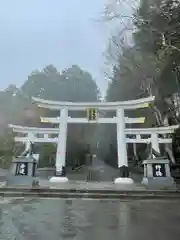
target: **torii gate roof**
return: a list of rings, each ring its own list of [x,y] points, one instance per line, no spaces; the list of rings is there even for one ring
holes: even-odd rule
[[[121,107],[125,109],[134,109],[147,107],[149,103],[153,102],[155,98],[154,96],[150,96],[150,97],[133,100],[127,101],[107,102],[75,102],[59,101],[55,101],[40,99],[42,98],[32,97],[32,99],[33,101],[38,104],[39,108],[40,107],[51,109],[57,109],[67,108],[71,110],[83,110],[89,108],[95,108],[107,110],[113,110],[118,108]]]
[[[176,129],[180,126],[179,125],[176,125],[172,126],[161,127],[149,128],[125,128],[125,133],[130,135],[137,134],[150,134],[154,133],[161,134],[172,133]],[[60,129],[58,128],[43,128],[31,127],[16,125],[9,124],[9,127],[13,129],[14,132],[20,132],[25,133],[29,132],[40,133],[59,133]]]

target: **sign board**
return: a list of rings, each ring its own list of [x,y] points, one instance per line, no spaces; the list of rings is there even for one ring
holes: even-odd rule
[[[20,175],[21,176],[27,176],[28,174],[28,163],[17,163],[16,168],[16,176]]]
[[[91,108],[87,109],[87,117],[89,121],[96,121],[97,120],[98,110],[95,108]]]
[[[165,164],[161,163],[156,163],[158,164],[152,164],[153,176],[154,177],[166,177],[166,173]]]

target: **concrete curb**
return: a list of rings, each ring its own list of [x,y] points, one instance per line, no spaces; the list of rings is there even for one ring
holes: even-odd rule
[[[80,198],[87,199],[180,199],[180,191],[168,190],[170,191],[158,190],[146,190],[148,191],[142,190],[143,191],[135,190],[126,190],[128,191],[120,190],[101,190],[73,189],[56,189],[28,188],[1,188],[0,191],[0,196],[3,197],[29,197],[34,198],[38,197],[39,198],[67,198],[76,199]]]
[[[180,190],[159,190],[151,189],[143,190],[136,189],[132,190],[132,189],[127,190],[121,189],[105,189],[81,188],[63,188],[43,187],[33,187],[15,186],[13,187],[1,187],[0,189],[0,193],[3,192],[20,192],[45,193],[81,193],[106,194],[117,194],[126,193],[131,194],[135,193],[142,194],[147,194],[151,193],[156,194],[179,194],[180,197]]]
[[[40,198],[47,198],[70,199],[112,199],[110,200],[120,199],[118,200],[124,199],[128,200],[133,199],[139,200],[144,199],[153,199],[157,200],[159,199],[168,200],[172,199],[170,200],[176,199],[174,200],[180,199],[180,195],[178,194],[171,194],[167,195],[161,194],[140,194],[136,193],[132,194],[103,194],[83,193],[78,193],[74,194],[70,193],[44,193],[20,192],[1,192],[0,195],[2,197],[21,197]]]

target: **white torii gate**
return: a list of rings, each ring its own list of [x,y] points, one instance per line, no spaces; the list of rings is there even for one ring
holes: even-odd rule
[[[126,144],[125,128],[125,124],[128,123],[128,118],[125,117],[124,112],[125,110],[129,110],[147,107],[149,103],[154,101],[154,97],[152,95],[151,97],[129,101],[117,102],[81,102],[83,103],[51,101],[33,97],[33,101],[37,103],[39,107],[46,108],[53,110],[59,110],[60,115],[59,118],[42,118],[42,120],[46,122],[57,123],[59,124],[58,135],[58,139],[56,139],[57,144],[56,163],[56,171],[58,176],[62,171],[62,169],[65,165],[66,146],[67,132],[67,124],[70,123],[115,123],[117,126],[117,143],[118,163],[118,167],[122,172],[122,169],[128,168],[128,164]],[[109,111],[116,110],[116,116],[111,118],[103,118],[99,117],[94,121],[89,121],[85,118],[70,118],[68,115],[68,111],[79,111],[79,110],[83,111],[89,109],[89,108],[106,111],[111,110]],[[116,178],[115,183],[133,183],[133,180],[127,176],[128,177],[122,177]],[[50,179],[53,181],[66,181],[69,179],[57,176]]]
[[[127,143],[143,143],[147,144],[151,143],[152,144],[152,148],[154,149],[158,152],[160,152],[159,145],[160,144],[171,143],[172,139],[166,136],[168,135],[166,134],[173,133],[175,129],[179,127],[178,125],[176,126],[161,127],[155,128],[136,128],[132,129],[128,128],[125,128],[126,142]],[[30,127],[15,125],[9,125],[10,128],[12,128],[13,132],[17,133],[21,133],[25,136],[16,136],[15,138],[15,142],[21,142],[25,144],[25,149],[27,150],[30,146],[30,142],[35,143],[54,143],[58,144],[58,140],[60,132],[60,128],[42,128]],[[158,136],[159,134],[163,135],[163,138]],[[136,120],[132,118],[132,123]],[[131,119],[128,119],[128,122],[131,122]],[[139,124],[141,121],[141,119],[139,119]],[[135,135],[135,138],[131,138],[132,136],[134,137]],[[135,121],[138,122],[138,119]]]
[[[125,128],[126,139],[126,143],[143,143],[147,144],[150,143],[152,144],[152,148],[158,152],[160,151],[159,146],[159,144],[172,143],[172,139],[168,137],[164,136],[163,137],[163,138],[158,136],[159,134],[164,135],[171,133],[173,133],[175,129],[176,129],[180,126],[176,125],[176,126],[163,127],[153,128],[136,128],[132,129],[128,128]],[[10,124],[9,127],[12,128],[13,132],[17,133],[21,133],[25,135],[26,136],[16,136],[15,138],[15,142],[20,142],[25,143],[25,150],[29,149],[30,143],[30,142],[35,143],[58,143],[58,138],[60,133],[60,129],[58,128],[43,128],[29,127],[17,125],[14,125]],[[131,138],[130,136],[135,136],[135,138]]]
[[[163,144],[168,143],[172,143],[172,139],[166,136],[167,134],[175,132],[173,131],[179,127],[179,125],[176,125],[174,126],[157,127],[153,128],[143,128],[125,129],[125,134],[129,136],[136,136],[135,139],[130,138],[129,137],[127,142],[130,143],[151,143],[152,145],[152,147],[155,151],[160,152],[159,144],[161,143]],[[158,136],[159,134],[164,136],[163,137],[163,138]],[[149,136],[150,134],[150,137],[146,137],[146,138],[143,136]]]

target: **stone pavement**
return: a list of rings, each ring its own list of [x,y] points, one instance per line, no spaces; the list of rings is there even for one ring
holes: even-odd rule
[[[119,184],[117,185],[111,182],[97,183],[83,182],[55,183],[51,183],[47,180],[46,184],[41,182],[41,186],[39,187],[33,188],[25,186],[16,186],[0,187],[0,197],[20,197],[43,198],[74,199],[100,199],[98,200],[117,199],[121,200],[123,199],[130,200],[135,199],[133,200],[140,199],[152,199],[150,200],[159,199],[169,200],[180,199],[180,193],[177,189],[165,190],[152,189],[150,190],[140,185],[123,185]]]
[[[62,189],[77,189],[98,190],[144,190],[146,189],[143,185],[139,184],[126,185],[120,184],[114,184],[114,182],[101,182],[75,181],[71,181],[71,180],[66,183],[50,183],[49,181],[45,180],[40,180],[40,186],[43,187],[48,187]]]

